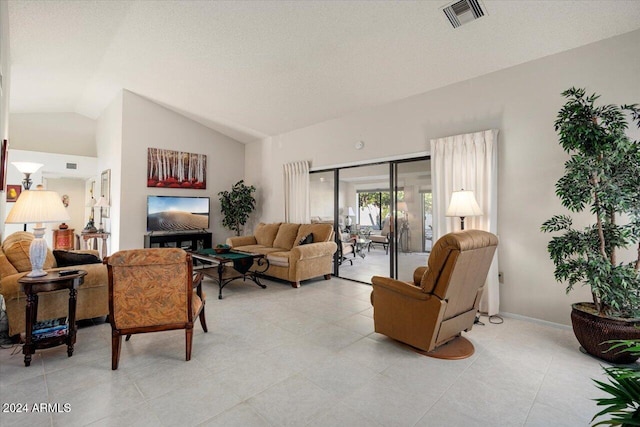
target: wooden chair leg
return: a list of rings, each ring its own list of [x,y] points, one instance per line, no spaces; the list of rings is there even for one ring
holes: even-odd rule
[[[205,307],[202,307],[202,309],[199,315],[199,318],[201,326],[205,333],[209,331],[208,330],[206,323],[205,312]]]
[[[193,328],[186,328],[185,330],[186,344],[186,361],[190,361],[191,357],[192,344],[193,334]]]
[[[121,336],[118,332],[113,332],[112,335],[112,370],[117,370],[119,362],[120,353],[121,345]]]

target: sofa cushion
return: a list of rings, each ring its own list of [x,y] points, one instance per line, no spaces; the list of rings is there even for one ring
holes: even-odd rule
[[[297,245],[299,245],[302,238],[310,234],[314,235],[313,236],[313,242],[325,242],[330,241],[333,232],[333,228],[332,224],[320,223],[314,224],[304,224],[300,225],[296,239]]]
[[[283,267],[289,267],[289,257],[291,253],[290,251],[276,251],[268,254],[266,257],[270,265],[273,265]]]
[[[89,264],[100,263],[102,262],[100,258],[93,254],[87,253],[82,253],[70,251],[62,250],[54,250],[53,253],[58,267],[62,267],[75,266],[85,264]]]
[[[282,223],[279,228],[275,239],[272,246],[275,247],[283,248],[286,250],[290,250],[299,239],[296,239],[300,225],[295,223]]]
[[[269,224],[263,223],[259,223],[254,231],[254,235],[256,239],[257,244],[265,246],[273,246],[274,240],[278,232],[279,226],[280,228],[280,223],[275,223]]]
[[[29,248],[32,240],[20,240],[8,246],[3,244],[4,252],[8,259],[18,272],[27,272],[32,270],[29,254]],[[51,250],[47,248],[47,253],[43,268],[44,269],[48,269],[56,267],[56,262]]]

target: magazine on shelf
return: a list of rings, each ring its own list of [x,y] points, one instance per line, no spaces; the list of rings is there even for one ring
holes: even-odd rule
[[[32,332],[34,335],[49,332],[53,330],[68,329],[68,322],[67,317],[60,317],[60,318],[38,321],[33,325]]]
[[[68,331],[68,327],[63,327],[60,329],[55,329],[47,332],[43,332],[35,334],[32,335],[32,339],[33,341],[37,341],[53,337],[62,336],[66,335]]]

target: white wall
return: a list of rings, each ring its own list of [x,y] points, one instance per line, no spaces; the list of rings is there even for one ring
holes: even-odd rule
[[[105,231],[118,230],[122,219],[127,220],[126,216],[122,218],[120,199],[121,192],[120,185],[121,181],[122,141],[123,106],[123,94],[121,91],[101,114],[97,121],[96,128],[96,146],[98,157],[98,164],[94,172],[94,179],[96,184],[94,188],[94,197],[99,196],[100,180],[101,171],[111,169],[111,200],[110,217],[104,220]],[[120,233],[113,231],[108,242],[107,254],[111,254],[120,248]]]
[[[9,131],[9,108],[10,76],[10,54],[9,29],[8,2],[0,2],[0,72],[2,75],[2,90],[0,94],[0,141],[8,139]],[[0,204],[0,217],[5,219],[7,214],[6,205],[3,200]],[[0,192],[0,196],[5,197],[4,188],[0,188]],[[0,187],[2,187],[5,183],[0,183]],[[4,238],[4,233],[0,237]]]
[[[232,185],[244,177],[244,145],[215,131],[131,92],[124,90],[122,113],[122,145],[121,168],[116,174],[112,173],[112,188],[117,188],[121,183],[120,194],[112,196],[120,200],[112,202],[115,211],[120,211],[119,231],[112,223],[113,230],[118,230],[118,246],[113,246],[121,249],[142,248],[146,229],[146,205],[147,195],[205,196],[211,197],[211,218],[210,231],[212,231],[214,244],[224,242],[233,232],[223,228],[217,192],[230,189]],[[147,188],[147,151],[149,147],[184,151],[207,155],[207,190],[156,188]]]
[[[69,199],[67,210],[71,219],[65,222],[69,227],[69,229],[74,229],[74,234],[80,234],[86,223],[85,215],[88,210],[85,206],[87,202],[85,195],[85,181],[82,179],[60,178],[55,178],[49,179],[45,178],[45,186],[47,190],[56,191],[60,196],[67,195]],[[50,224],[47,228],[47,234],[52,234],[52,230],[58,228],[59,223],[55,224]],[[98,216],[96,213],[96,224],[98,220]]]
[[[253,170],[261,170],[259,185],[269,190],[282,188],[282,163],[310,159],[314,168],[337,164],[336,153],[340,153],[339,160],[346,163],[429,150],[429,139],[493,128],[500,129],[499,154],[499,200],[500,268],[503,272],[505,285],[501,285],[501,310],[559,323],[569,324],[570,302],[591,299],[588,290],[584,287],[566,297],[564,287],[553,280],[553,267],[545,248],[550,237],[539,232],[540,224],[554,214],[564,212],[554,193],[555,182],[563,173],[563,164],[567,157],[559,146],[553,125],[557,112],[564,102],[560,92],[575,85],[602,94],[601,101],[607,103],[640,103],[640,54],[640,30],[623,35],[389,104],[361,111],[342,118],[322,123],[271,138],[267,147],[259,142],[246,147],[246,179],[254,179]],[[262,207],[262,220],[282,220],[284,204],[282,193],[274,191],[268,203]],[[270,161],[268,169],[263,166],[263,150],[268,150]],[[355,150],[354,143],[361,140],[366,144],[363,150]]]
[[[10,114],[11,132],[11,144],[12,148],[30,151],[40,151],[44,150],[52,153],[69,154],[94,157],[97,155],[95,141],[96,121],[75,113],[32,113],[28,114]]]

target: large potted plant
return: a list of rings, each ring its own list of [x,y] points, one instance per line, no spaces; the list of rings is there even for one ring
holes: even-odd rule
[[[596,106],[597,95],[586,95],[584,89],[571,88],[561,94],[568,100],[558,114],[555,126],[561,147],[571,156],[565,164],[565,173],[556,184],[556,193],[565,208],[573,212],[590,212],[595,223],[580,229],[573,227],[572,218],[567,215],[556,215],[543,224],[541,231],[559,233],[547,244],[550,256],[555,265],[555,279],[567,283],[567,293],[577,284],[589,285],[593,302],[574,304],[571,316],[574,332],[583,349],[595,356],[614,363],[629,363],[637,359],[637,355],[626,352],[607,352],[608,346],[605,341],[619,339],[639,339],[640,331],[635,326],[640,324],[640,169],[640,144],[626,135],[628,115],[640,126],[640,111],[636,105],[608,105]],[[619,248],[628,250],[618,260]]]
[[[256,201],[252,194],[256,191],[255,186],[246,186],[242,179],[232,186],[231,191],[222,191],[218,193],[219,198],[221,205],[221,212],[223,215],[223,226],[231,230],[236,232],[236,236],[239,236],[250,215],[255,208]]]

